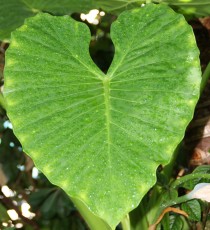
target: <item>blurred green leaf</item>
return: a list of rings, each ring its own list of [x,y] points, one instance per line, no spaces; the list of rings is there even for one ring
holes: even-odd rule
[[[6,106],[5,101],[1,92],[0,93],[0,106],[4,109],[6,109]]]
[[[177,7],[178,11],[181,13],[185,14],[194,15],[198,17],[210,16],[210,0],[163,0],[161,1],[170,5],[170,6],[174,6]]]
[[[7,210],[4,206],[4,205],[1,204],[1,199],[0,202],[0,222],[9,221],[10,219],[9,214],[8,216]]]
[[[1,1],[0,8],[0,40],[4,40],[8,41],[10,37],[11,32],[15,30],[15,29],[23,24],[25,18],[35,15],[35,11],[34,13],[29,7],[24,4],[22,0],[8,0],[4,1]]]
[[[68,229],[75,230],[85,230],[88,228],[86,227],[85,227],[84,223],[83,225],[80,218],[73,216],[71,216],[70,219],[70,228]]]
[[[20,171],[19,170],[17,166],[23,164],[24,162],[24,156],[21,149],[20,148],[20,144],[16,137],[14,135],[12,130],[8,128],[4,129],[3,130],[3,135],[1,139],[0,148],[0,162],[2,166],[2,168],[5,174],[9,181],[10,182],[14,182],[16,179]],[[12,162],[11,160],[12,158]]]
[[[57,202],[59,193],[60,192],[56,191],[52,193],[46,198],[46,199],[39,209],[43,216],[43,218],[50,219],[51,219],[56,216],[57,210]]]
[[[41,189],[35,192],[33,192],[29,195],[29,199],[28,201],[31,206],[33,211],[40,211],[43,217],[43,218],[50,219],[54,218],[56,216],[63,218],[69,215],[70,215],[71,212],[75,210],[75,209],[72,203],[69,198],[61,189],[52,188],[46,189]]]
[[[132,1],[124,0],[108,0],[110,1],[104,0],[94,0],[100,8],[108,12],[113,13],[117,13],[117,14],[125,10],[141,7],[142,2],[143,3],[145,3],[145,0],[136,0]]]
[[[168,184],[168,177],[164,174],[161,172],[157,172],[157,183],[161,186],[167,186]]]
[[[31,0],[7,0],[1,1],[0,8],[0,40],[5,41],[9,41],[11,32],[23,24],[26,17],[27,18],[33,16],[40,11],[49,12],[53,14],[59,15],[70,14],[74,12],[85,12],[91,9],[95,6],[94,5],[92,0],[58,0],[35,0],[37,1]]]
[[[169,218],[169,224],[170,228],[168,229],[163,229],[166,230],[186,230],[184,229],[183,229],[184,223],[181,217],[179,216],[181,215],[170,215]]]
[[[55,188],[46,188],[44,189],[39,189],[38,191],[34,192],[32,192],[29,196],[29,200],[28,200],[33,209],[36,210],[41,206],[50,195],[51,193],[55,192]]]
[[[197,173],[210,174],[210,165],[202,165],[197,167],[196,167],[192,173],[194,174]]]
[[[170,222],[169,213],[166,213],[160,223],[159,226],[161,225],[163,229],[164,230],[169,230],[170,228]]]
[[[59,191],[59,195],[57,203],[57,212],[60,218],[63,218],[67,216],[73,211],[75,210],[75,208],[70,199],[68,195],[61,190]]]
[[[86,12],[91,9],[98,6],[96,4],[98,0],[69,0],[43,0],[22,0],[22,2],[26,5],[33,11],[37,12],[38,11],[48,12],[53,14],[58,15],[70,14],[74,12]]]
[[[181,207],[183,211],[184,211],[189,215],[189,219],[195,221],[200,221],[201,219],[201,208],[200,203],[196,200],[192,200],[184,203],[182,203]]]

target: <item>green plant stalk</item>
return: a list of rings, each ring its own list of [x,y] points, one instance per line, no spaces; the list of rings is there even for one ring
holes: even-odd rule
[[[180,204],[185,202],[189,200],[190,200],[188,196],[186,195],[179,197],[175,200],[168,202],[167,203],[162,205],[160,209],[161,209],[162,212],[165,208]]]
[[[165,166],[163,170],[163,174],[165,175],[168,180],[168,184],[172,176],[174,165],[175,167],[176,160],[182,146],[182,141],[177,147],[174,152],[173,155],[173,156],[169,164]]]
[[[135,209],[129,214],[130,218],[130,228],[131,230],[135,230],[148,229],[149,223],[148,225],[147,214],[147,205],[144,201],[144,198],[142,201],[136,209]]]
[[[159,186],[155,186],[152,190],[149,200],[146,201],[142,203],[130,214],[131,224],[131,230],[137,230],[148,229],[150,225],[152,225],[154,218],[158,212],[162,203],[163,203],[164,195],[162,197],[162,192]]]
[[[142,229],[147,229],[148,227],[149,226],[147,217],[145,209],[141,204],[140,206],[140,210],[142,214],[142,216],[140,224],[139,224],[137,229],[141,230]]]
[[[154,223],[154,219],[156,221],[159,216],[160,207],[162,207],[162,205],[164,202],[164,197],[165,197],[163,192],[160,191],[156,185],[154,188],[154,195],[153,193],[149,202],[149,205],[148,209],[149,209],[147,216],[148,221],[149,225],[152,225]],[[160,214],[162,212],[161,210]]]
[[[164,201],[164,195],[160,194],[162,193],[160,189],[159,190],[157,186],[156,185],[153,189],[151,198],[150,199],[148,205],[148,212],[147,216],[149,224],[151,225],[154,221],[154,217],[156,218],[161,206]],[[173,157],[168,165],[165,166],[163,170],[163,173],[167,179],[167,183],[169,184],[172,176],[174,166],[176,162],[177,156],[179,153],[181,147],[182,141],[177,147],[175,151],[174,152]]]
[[[209,62],[202,76],[201,86],[200,89],[201,94],[202,93],[207,83],[209,78],[210,78],[210,62]]]
[[[162,198],[160,188],[159,190],[158,186],[154,186],[154,188],[152,190],[151,196],[148,202],[147,207],[148,212],[147,217],[147,218],[149,225],[150,225],[161,204]]]
[[[99,230],[97,229],[104,230],[111,230],[112,228],[100,218],[94,215],[87,207],[83,202],[78,199],[74,198],[71,198],[71,199],[79,211],[80,213],[83,217],[87,224],[90,228],[92,230]],[[131,230],[130,225],[130,219],[128,213],[123,219],[121,222],[123,230]]]
[[[0,106],[4,109],[6,109],[6,104],[4,98],[1,93],[0,91]]]
[[[172,189],[176,189],[182,185],[182,184],[186,182],[194,179],[198,179],[198,180],[202,178],[202,179],[206,179],[210,180],[210,174],[194,173],[195,174],[190,174],[180,178],[173,182],[171,186]]]
[[[130,225],[130,219],[128,213],[123,219],[121,222],[122,228],[124,230],[131,230]]]
[[[87,207],[83,202],[76,198],[72,198],[71,196],[71,199],[77,208],[84,219],[91,230],[111,230],[112,228],[100,218],[94,215]],[[130,229],[126,229],[124,230],[128,230]]]

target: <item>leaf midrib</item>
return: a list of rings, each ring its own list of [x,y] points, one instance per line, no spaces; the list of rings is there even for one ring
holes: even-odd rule
[[[105,107],[105,117],[106,121],[105,124],[107,132],[107,137],[108,153],[108,164],[111,174],[111,166],[110,151],[111,141],[111,137],[110,132],[111,134],[110,127],[111,119],[111,115],[110,110],[111,112],[110,105],[110,78],[107,76],[103,78],[104,93]]]

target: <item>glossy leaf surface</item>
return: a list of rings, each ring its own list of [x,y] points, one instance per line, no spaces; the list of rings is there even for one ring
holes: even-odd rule
[[[159,164],[167,164],[170,160],[174,150],[183,137],[185,129],[193,115],[194,107],[198,99],[200,79],[199,54],[192,31],[181,15],[177,14],[166,6],[150,4],[142,8],[124,12],[113,24],[111,30],[111,37],[115,46],[115,56],[107,74],[103,74],[93,62],[89,54],[90,33],[86,25],[75,21],[68,17],[54,17],[47,14],[39,14],[35,17],[27,20],[25,25],[12,34],[12,42],[6,56],[5,79],[5,95],[7,103],[7,111],[14,127],[14,131],[21,142],[25,151],[32,157],[37,167],[44,172],[51,182],[63,188],[69,196],[79,199],[87,205],[94,214],[103,218],[113,229],[126,214],[136,207],[144,195],[154,184],[156,180],[156,169]]]

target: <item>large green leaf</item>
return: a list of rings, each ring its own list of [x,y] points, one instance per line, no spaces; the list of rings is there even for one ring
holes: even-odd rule
[[[75,21],[68,17],[54,17],[47,14],[39,14],[35,17],[27,20],[25,25],[12,34],[12,42],[6,54],[5,79],[5,93],[8,115],[13,124],[15,133],[21,142],[25,151],[33,158],[37,167],[44,172],[51,182],[63,188],[71,197],[79,199],[87,205],[92,212],[102,218],[114,228],[124,215],[136,207],[144,195],[154,184],[156,180],[156,169],[159,164],[167,164],[170,160],[174,150],[183,137],[185,129],[193,115],[194,107],[198,99],[200,79],[199,54],[192,31],[181,15],[177,14],[166,6],[149,4],[142,8],[124,12],[111,27],[111,36],[115,46],[115,56],[107,75],[103,74],[90,58],[89,51],[90,33],[86,25]]]

